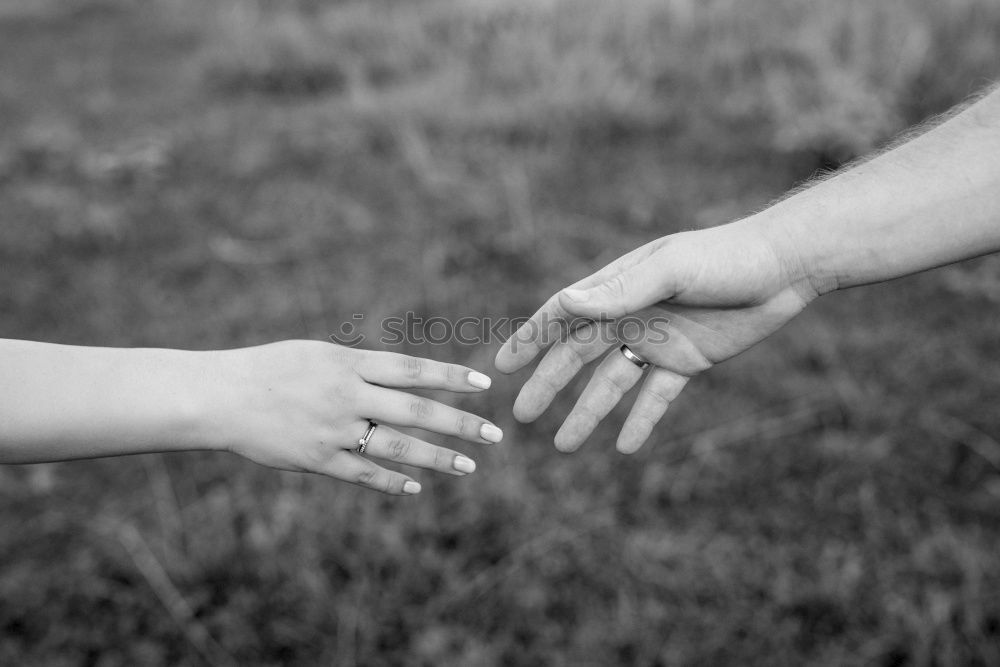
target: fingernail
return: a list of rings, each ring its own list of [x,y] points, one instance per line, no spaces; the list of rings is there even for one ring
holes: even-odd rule
[[[462,455],[458,455],[454,457],[453,468],[457,471],[464,473],[471,473],[475,471],[476,465],[474,461]]]
[[[569,288],[568,288],[563,291],[570,300],[577,302],[586,302],[589,298],[589,291]]]
[[[497,443],[502,439],[503,433],[501,429],[491,424],[482,424],[480,431],[481,438],[492,443]]]
[[[403,492],[411,495],[419,493],[421,490],[421,485],[414,481],[406,481],[403,486]]]
[[[482,389],[488,389],[491,385],[491,378],[479,372],[473,371],[468,373],[467,380],[470,385]]]

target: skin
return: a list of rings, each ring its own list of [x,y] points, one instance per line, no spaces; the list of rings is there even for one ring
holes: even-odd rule
[[[15,340],[0,340],[0,449],[0,463],[27,463],[142,453],[193,450],[228,451],[277,469],[317,473],[397,496],[419,493],[420,485],[410,476],[378,466],[374,460],[389,461],[460,476],[475,471],[475,462],[459,453],[400,432],[394,427],[413,427],[479,444],[497,443],[503,436],[498,427],[480,417],[404,391],[408,389],[438,389],[462,393],[480,392],[489,386],[489,378],[466,367],[392,353],[363,351],[315,341],[288,341],[234,350],[203,352],[157,349],[128,349],[67,346]],[[379,424],[362,456],[355,451],[370,419]]]
[[[546,352],[517,398],[513,414],[522,421],[534,420],[582,367],[605,356],[554,439],[560,451],[575,451],[644,373],[616,350],[615,325],[629,316],[647,325],[642,334],[628,338],[629,347],[652,364],[616,444],[621,452],[636,452],[691,377],[763,340],[825,292],[884,280],[1000,250],[1000,95],[992,93],[921,136],[744,220],[711,229],[671,235],[653,241],[554,295],[500,351],[495,364],[502,372],[514,372]],[[479,443],[500,441],[500,430],[481,418],[399,390],[417,388],[472,392],[488,386],[488,378],[463,367],[382,352],[365,352],[317,342],[290,341],[246,349],[212,352],[76,347],[0,339],[0,463],[23,463],[139,453],[201,449],[231,451],[274,468],[318,473],[392,494],[415,494],[421,488],[411,477],[376,466],[373,457],[454,474],[470,473],[475,464],[458,453],[401,433],[389,426],[414,427]],[[551,324],[583,318],[589,321],[558,341],[537,336]],[[380,424],[363,458],[352,451],[371,419]]]
[[[555,437],[556,448],[567,453],[577,450],[606,415],[643,376],[643,371],[619,353],[614,323],[626,318],[645,323],[645,333],[628,338],[629,348],[651,364],[616,443],[621,453],[637,452],[690,378],[764,340],[820,296],[831,291],[882,281],[1000,250],[1000,91],[985,95],[924,134],[790,197],[760,213],[720,227],[669,235],[650,242],[553,295],[501,348],[495,366],[503,373],[513,373],[544,355],[516,397],[514,416],[528,423],[544,412],[554,398],[585,365],[604,357]],[[581,322],[590,321],[562,338],[541,335],[561,323]],[[654,332],[666,318],[669,337]]]

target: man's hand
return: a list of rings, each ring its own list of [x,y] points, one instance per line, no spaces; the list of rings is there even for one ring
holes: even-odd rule
[[[947,115],[941,123],[897,147],[797,193],[753,217],[717,228],[668,236],[641,247],[551,298],[505,345],[496,358],[497,369],[510,373],[524,366],[545,349],[549,350],[516,400],[514,415],[522,421],[534,420],[583,366],[594,360],[622,339],[633,351],[654,364],[618,440],[619,451],[635,452],[691,376],[752,346],[782,326],[822,292],[882,281],[1000,250],[1000,90],[996,90]],[[555,438],[558,449],[575,451],[642,373],[616,349],[603,361]],[[565,337],[566,322],[592,320]]]
[[[796,252],[780,233],[750,219],[721,227],[667,236],[645,245],[553,296],[505,344],[496,357],[496,367],[507,374],[524,367],[542,351],[548,350],[518,395],[513,415],[521,422],[533,422],[581,369],[609,350],[555,437],[556,448],[563,452],[574,452],[644,373],[617,350],[622,341],[652,365],[618,439],[617,450],[632,454],[645,442],[652,430],[691,377],[751,347],[796,315],[817,295],[799,265]]]

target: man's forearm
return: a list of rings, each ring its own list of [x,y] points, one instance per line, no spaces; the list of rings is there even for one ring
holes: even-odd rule
[[[819,293],[881,281],[1000,250],[1000,90],[994,91],[933,129],[900,146],[799,193],[753,217],[773,231],[776,241],[797,258],[791,270]]]
[[[212,353],[187,352],[174,350],[79,347],[0,339],[0,463],[21,463],[183,449],[211,448],[211,434],[206,427],[209,387],[215,386],[211,364],[206,363]]]

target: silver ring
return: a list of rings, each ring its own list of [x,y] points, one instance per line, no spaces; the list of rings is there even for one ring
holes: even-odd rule
[[[642,370],[644,370],[651,364],[644,360],[633,352],[627,345],[623,344],[620,348],[620,352],[624,355],[623,356]]]
[[[363,437],[358,440],[357,454],[364,454],[371,438],[378,425],[369,419],[369,426]]]

